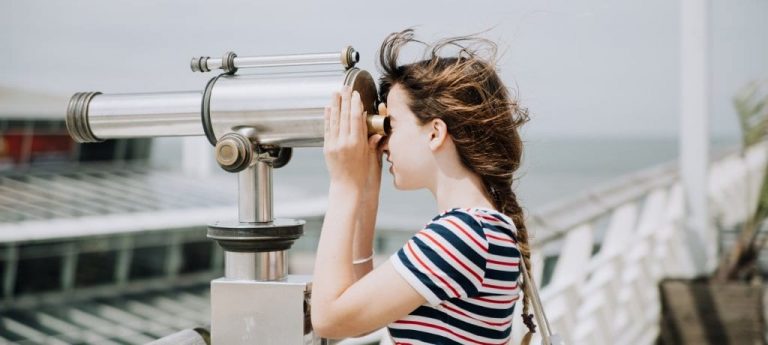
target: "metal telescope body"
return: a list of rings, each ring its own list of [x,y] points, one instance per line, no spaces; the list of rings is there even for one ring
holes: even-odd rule
[[[85,143],[120,138],[183,136],[206,136],[215,148],[216,160],[223,169],[238,174],[238,220],[218,221],[208,226],[208,237],[218,242],[225,252],[225,276],[211,282],[211,340],[213,344],[321,344],[325,341],[314,334],[310,319],[311,276],[287,275],[285,253],[302,234],[304,221],[295,219],[278,219],[273,216],[272,170],[288,163],[293,148],[322,146],[324,133],[323,111],[332,93],[347,84],[360,93],[367,119],[369,133],[387,134],[389,130],[388,118],[376,114],[377,95],[375,82],[369,72],[354,67],[360,56],[351,46],[338,53],[251,57],[238,57],[230,51],[220,59],[197,57],[191,60],[192,71],[205,72],[221,69],[222,73],[210,80],[202,91],[165,92],[125,94],[77,93],[70,99],[66,121],[69,134],[78,142]],[[269,73],[261,73],[266,67]]]

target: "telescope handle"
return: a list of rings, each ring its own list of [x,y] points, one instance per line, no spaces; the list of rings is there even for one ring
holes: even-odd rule
[[[212,58],[205,56],[193,57],[191,61],[191,68],[193,72],[208,72],[213,70],[220,69],[229,74],[235,74],[239,68],[249,68],[280,67],[315,65],[324,65],[341,64],[346,70],[354,67],[359,60],[359,54],[352,46],[348,46],[338,53],[321,53],[267,56],[243,57],[239,57],[233,52],[226,52],[222,58]]]

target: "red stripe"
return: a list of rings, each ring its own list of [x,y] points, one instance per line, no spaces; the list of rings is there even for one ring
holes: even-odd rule
[[[504,345],[508,343],[506,341],[499,343],[486,343],[477,341],[457,333],[447,328],[440,326],[418,321],[403,320],[399,320],[394,323],[403,324],[413,324],[422,326],[432,328],[438,329],[449,333],[464,340],[475,344],[486,345]]]
[[[438,246],[455,261],[460,264],[463,268],[470,272],[478,281],[482,282],[483,279],[477,273],[472,270],[460,260],[453,255],[452,253],[439,243],[439,242],[426,232],[422,232],[422,234],[432,241],[432,242]]]
[[[514,240],[493,235],[486,233],[486,237],[495,239],[500,241],[507,242],[515,244],[517,243]]]
[[[515,267],[519,266],[519,262],[504,262],[496,260],[488,259],[486,259],[487,262],[499,265],[510,266]]]
[[[517,301],[519,299],[519,295],[509,300],[494,300],[481,297],[475,297],[472,299],[476,299],[485,302],[497,304],[506,304],[508,303]]]
[[[480,320],[476,318],[470,316],[460,310],[456,309],[453,308],[446,304],[443,305],[444,308],[452,311],[468,318],[482,322],[489,325],[496,326],[503,326],[508,324],[512,321],[510,320],[509,320],[505,322],[496,323],[498,322],[492,322]]]
[[[489,216],[482,214],[478,214],[476,215],[487,220],[498,222],[499,222],[499,219],[495,217]]]
[[[414,257],[423,268],[429,271],[431,275],[436,277],[446,286],[453,292],[455,297],[459,297],[459,293],[449,284],[440,276],[438,275],[433,271],[426,265],[424,263],[415,252],[412,248],[410,240],[407,244],[407,247],[412,256]]]
[[[450,223],[460,230],[466,236],[470,239],[481,248],[485,251],[487,252],[488,248],[480,243],[463,228],[453,221],[449,219],[445,220]]]
[[[483,283],[484,288],[485,287],[498,289],[507,290],[514,290],[517,288],[517,284],[516,283],[511,287],[507,287],[496,285],[489,284]]]

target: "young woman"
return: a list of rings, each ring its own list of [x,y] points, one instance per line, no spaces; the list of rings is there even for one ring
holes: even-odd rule
[[[428,49],[423,61],[398,66],[398,56],[403,46],[415,41],[411,29],[387,36],[380,49],[381,78],[380,88],[382,104],[379,111],[390,116],[392,132],[384,141],[378,134],[367,139],[365,120],[359,95],[347,88],[332,96],[331,105],[325,109],[325,138],[324,153],[330,176],[329,203],[318,247],[314,273],[311,316],[315,332],[325,338],[353,337],[387,326],[394,341],[403,344],[506,344],[509,340],[513,310],[523,288],[518,283],[521,262],[527,265],[530,256],[523,213],[512,190],[513,172],[519,167],[523,145],[517,130],[528,119],[527,112],[513,99],[495,71],[493,60],[486,61],[467,46],[485,45],[493,55],[496,45],[486,40],[464,37],[440,41]],[[387,156],[396,189],[407,190],[426,188],[432,192],[440,212],[396,253],[374,270],[372,244],[379,195],[383,154]],[[523,315],[530,330],[534,327],[528,312],[528,301],[523,302]],[[446,47],[459,47],[454,57],[440,56]]]

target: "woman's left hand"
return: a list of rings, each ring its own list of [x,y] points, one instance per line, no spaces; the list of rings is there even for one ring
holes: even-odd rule
[[[345,86],[340,93],[336,92],[332,95],[331,105],[324,109],[325,124],[324,143],[323,150],[327,168],[329,172],[332,185],[337,184],[360,190],[364,189],[367,181],[367,177],[370,151],[367,136],[367,127],[359,92],[353,92],[351,87]]]

